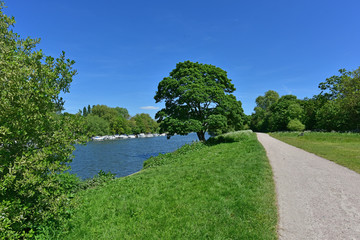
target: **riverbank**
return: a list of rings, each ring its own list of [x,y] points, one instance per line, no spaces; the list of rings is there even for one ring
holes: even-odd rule
[[[147,168],[134,175],[116,179],[103,186],[87,190],[76,196],[75,202],[78,207],[74,212],[70,221],[65,224],[64,234],[60,239],[191,239],[277,239],[276,232],[277,215],[274,186],[271,169],[262,146],[258,143],[254,134],[247,133],[239,142],[231,142],[227,143],[213,142],[211,146],[200,142],[191,145],[187,145],[172,153],[162,154],[147,161]]]

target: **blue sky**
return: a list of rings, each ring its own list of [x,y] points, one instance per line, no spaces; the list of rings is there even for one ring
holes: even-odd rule
[[[5,14],[14,16],[17,22],[13,30],[23,37],[41,38],[40,48],[48,55],[56,57],[64,50],[68,57],[76,61],[75,68],[79,71],[71,85],[70,93],[64,95],[66,111],[74,113],[88,105],[103,104],[113,107],[118,106],[127,108],[131,115],[144,112],[154,116],[157,110],[144,108],[161,108],[164,104],[156,104],[153,98],[159,82],[175,68],[176,63],[188,60],[217,66],[225,70],[237,89],[234,94],[242,103],[246,114],[251,114],[255,105],[255,98],[268,90],[276,90],[280,95],[293,94],[299,98],[310,97],[319,93],[317,86],[328,77],[337,74],[338,69],[343,68],[354,70],[360,66],[360,0],[306,0],[298,1],[284,0],[224,1],[200,0],[167,1],[75,0],[50,1],[46,0],[7,0]]]

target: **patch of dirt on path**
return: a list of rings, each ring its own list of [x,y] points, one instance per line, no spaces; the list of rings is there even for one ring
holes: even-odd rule
[[[320,157],[295,147],[289,145],[262,133],[257,133],[258,139],[265,149],[273,170],[274,178],[276,186],[278,205],[279,219],[278,227],[279,239],[294,240],[309,239],[330,240],[341,240],[345,239],[354,240],[360,240],[360,174]]]

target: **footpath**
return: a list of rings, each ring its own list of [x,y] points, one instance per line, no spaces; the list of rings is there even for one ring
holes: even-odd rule
[[[320,157],[289,145],[262,133],[257,133],[258,139],[265,149],[273,170],[274,178],[276,186],[278,210],[279,214],[278,232],[280,240],[313,240],[317,239],[322,240],[360,240],[360,174]]]

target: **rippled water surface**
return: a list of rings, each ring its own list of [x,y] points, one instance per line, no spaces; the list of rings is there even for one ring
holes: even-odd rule
[[[151,156],[156,156],[160,153],[165,153],[174,151],[183,145],[197,140],[197,136],[194,132],[186,136],[175,136],[168,140],[164,136],[160,137],[128,139],[126,139],[103,141],[91,141],[84,146],[82,145],[77,145],[74,154],[75,158],[71,164],[71,172],[76,174],[83,179],[92,177],[102,170],[106,172],[110,171],[118,177],[129,175],[142,169],[143,162]]]

